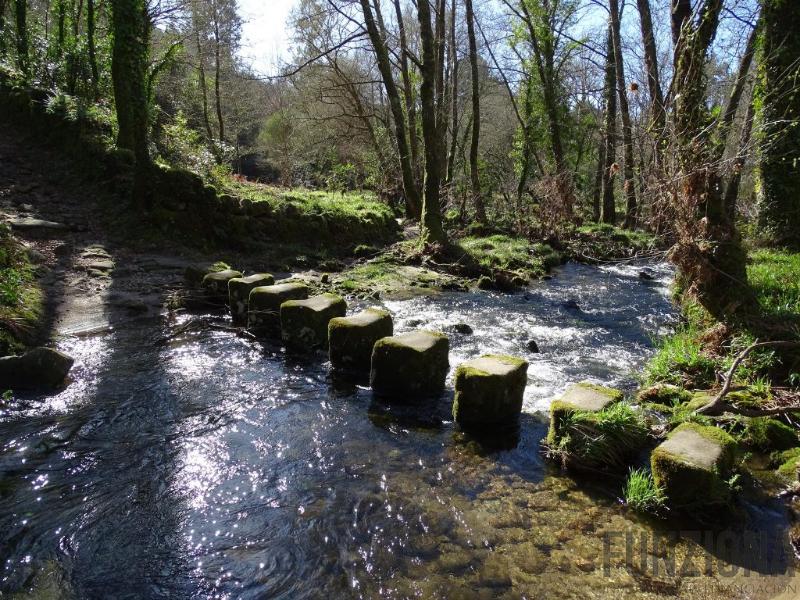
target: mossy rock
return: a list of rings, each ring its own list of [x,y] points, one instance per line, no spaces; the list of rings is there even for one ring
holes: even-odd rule
[[[329,322],[336,317],[344,317],[347,309],[346,302],[339,296],[330,293],[326,293],[305,299],[288,300],[280,305],[280,316],[282,339],[288,348],[295,351],[308,351],[328,345],[328,332]]]
[[[678,386],[670,384],[657,384],[641,390],[637,393],[637,401],[642,404],[655,404],[669,407],[688,402],[692,399],[692,393]]]
[[[580,382],[569,386],[560,398],[552,402],[550,409],[550,425],[546,442],[550,446],[558,446],[561,434],[561,425],[565,416],[577,411],[584,412],[599,412],[610,405],[623,399],[623,394],[618,390],[608,387],[588,382]]]
[[[205,276],[210,273],[232,269],[229,265],[223,262],[219,261],[212,263],[205,263],[195,264],[187,266],[184,272],[184,278],[185,284],[189,287],[195,288],[200,287]]]
[[[280,329],[280,307],[286,301],[296,299],[304,299],[308,297],[308,287],[300,283],[278,283],[273,285],[257,287],[251,290],[248,305],[248,328],[257,334],[270,335],[278,333]]]
[[[777,473],[789,481],[800,481],[800,448],[797,447],[772,454],[772,458],[773,466],[777,466]]]
[[[393,325],[390,313],[384,310],[375,308],[370,308],[350,317],[335,317],[328,324],[329,350],[329,356],[332,366],[335,370],[359,374],[368,374],[370,370],[373,347],[378,340],[393,335]]]
[[[234,322],[239,323],[246,322],[249,303],[249,297],[250,293],[254,288],[264,286],[269,286],[274,284],[274,278],[271,274],[265,273],[260,273],[242,277],[231,278],[228,283],[229,304]]]
[[[53,389],[62,386],[74,362],[73,358],[57,350],[44,347],[38,347],[18,356],[9,356],[0,358],[0,389],[4,390],[9,389],[15,390],[22,389]]]
[[[714,426],[706,426],[693,423],[684,423],[671,432],[666,440],[654,450],[651,456],[651,468],[655,484],[663,491],[670,505],[676,508],[708,507],[718,505],[728,505],[731,499],[730,488],[725,481],[732,475],[736,451],[736,442],[728,433]]]
[[[232,279],[242,277],[242,273],[232,269],[225,269],[227,270],[218,271],[206,274],[203,278],[202,282],[202,286],[212,301],[217,301],[221,303],[227,303],[228,299],[228,282]]]
[[[508,427],[518,423],[523,401],[524,390],[527,382],[527,372],[528,364],[525,360],[505,355],[486,355],[463,363],[456,368],[454,382],[455,394],[452,412],[454,420],[466,429],[482,429],[486,427]]]
[[[449,340],[444,334],[422,330],[379,339],[374,345],[371,361],[370,384],[375,394],[400,400],[412,400],[424,397],[435,397],[441,395],[445,386],[445,381],[449,368]]]
[[[797,446],[799,442],[796,430],[775,418],[765,417],[757,417],[749,420],[741,437],[741,441],[749,446],[762,451],[783,451]]]

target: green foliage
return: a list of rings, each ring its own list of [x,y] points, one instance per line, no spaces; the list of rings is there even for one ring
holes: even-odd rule
[[[790,449],[798,444],[797,432],[786,424],[774,418],[760,417],[748,420],[743,431],[739,437],[740,441],[754,448],[764,451],[776,450],[780,451]]]
[[[658,511],[664,507],[665,502],[665,498],[662,490],[656,486],[650,471],[642,468],[630,470],[623,488],[623,495],[627,506],[638,512],[645,513],[653,513]]]
[[[21,348],[27,340],[33,328],[37,326],[43,307],[43,298],[40,290],[35,281],[35,269],[28,259],[24,249],[14,237],[7,225],[3,224],[0,227],[0,356]]]
[[[214,180],[219,177],[218,165],[214,154],[209,150],[200,134],[189,126],[187,119],[183,112],[179,110],[172,123],[163,125],[159,139],[159,148],[161,152],[161,157],[171,166],[186,169],[205,178]]]
[[[772,249],[761,249],[751,253],[747,270],[749,283],[758,297],[761,308],[766,314],[778,317],[786,317],[796,320],[800,310],[800,252],[794,252]]]

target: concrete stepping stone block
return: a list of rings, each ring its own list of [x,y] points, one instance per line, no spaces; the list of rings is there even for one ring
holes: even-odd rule
[[[51,389],[60,387],[64,382],[74,362],[73,358],[60,351],[45,347],[38,347],[18,356],[8,356],[0,358],[0,389]]]
[[[378,340],[393,335],[393,322],[389,312],[378,308],[368,308],[351,317],[336,317],[331,320],[328,327],[329,347],[329,356],[333,369],[340,371],[364,374],[368,374],[370,370],[373,347]]]
[[[527,382],[527,372],[528,364],[525,360],[505,355],[486,355],[467,361],[458,366],[455,372],[455,396],[452,411],[454,420],[467,429],[494,427],[508,427],[518,423],[523,401],[524,390]]]
[[[280,305],[280,316],[282,339],[288,348],[298,351],[308,351],[328,345],[328,329],[330,320],[336,317],[342,317],[346,314],[347,304],[341,297],[331,293],[326,293],[309,298],[289,300]]]
[[[202,282],[202,286],[212,300],[227,304],[228,298],[228,282],[232,279],[242,277],[242,273],[232,269],[225,270],[209,273],[204,276]]]
[[[412,400],[421,397],[436,397],[444,391],[446,377],[449,367],[449,340],[444,334],[423,330],[419,330],[399,335],[382,338],[375,343],[371,360],[370,385],[376,395]]]
[[[728,503],[730,499],[730,489],[725,480],[730,477],[734,463],[736,448],[736,442],[728,433],[714,426],[705,426],[693,423],[684,423],[671,432],[666,440],[651,453],[651,468],[655,484],[663,490],[671,506],[681,508],[719,505]]]
[[[250,291],[248,306],[248,328],[259,334],[270,335],[280,333],[280,307],[286,301],[296,299],[304,299],[308,297],[308,287],[300,283],[278,283],[268,286],[259,286]]]
[[[590,412],[599,412],[613,403],[622,400],[623,394],[615,389],[587,382],[580,382],[569,386],[560,398],[552,402],[550,410],[550,425],[547,440],[548,445],[556,446],[560,438],[560,428],[563,417],[569,413],[577,411]]]
[[[247,321],[247,314],[250,293],[254,288],[262,286],[269,286],[274,284],[274,278],[271,274],[265,273],[259,273],[243,277],[238,277],[232,278],[228,282],[229,305],[235,323],[243,323]]]

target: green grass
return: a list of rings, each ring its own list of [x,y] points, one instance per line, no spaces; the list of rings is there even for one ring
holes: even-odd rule
[[[760,305],[766,314],[777,316],[788,316],[797,321],[800,314],[800,253],[775,250],[762,249],[751,253],[747,271],[750,284],[758,297]]]
[[[559,460],[564,464],[580,468],[617,470],[626,467],[631,456],[643,446],[649,434],[649,430],[641,414],[625,402],[616,402],[598,412],[574,411],[565,413],[558,427],[559,437],[554,447],[548,448],[548,455]]]
[[[665,500],[662,490],[657,487],[653,479],[651,472],[645,469],[631,469],[623,488],[623,494],[626,505],[637,512],[648,513],[656,512],[664,506]]]
[[[563,261],[561,255],[546,244],[540,243],[532,243],[525,239],[499,234],[484,236],[469,236],[458,240],[457,244],[470,258],[484,270],[490,272],[497,270],[514,271],[530,278],[540,276],[547,273],[550,268],[559,264]]]
[[[714,382],[716,363],[712,358],[704,354],[702,344],[699,339],[700,334],[699,329],[691,325],[687,325],[672,335],[665,337],[658,342],[657,351],[645,367],[644,379],[647,384],[666,383],[683,386],[689,388],[699,388],[710,385]]]

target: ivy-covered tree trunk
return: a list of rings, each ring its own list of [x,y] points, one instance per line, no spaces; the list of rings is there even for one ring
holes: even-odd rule
[[[442,67],[437,60],[437,45],[432,26],[429,0],[418,0],[418,16],[422,52],[420,69],[422,78],[420,92],[425,164],[424,188],[420,234],[422,243],[432,243],[446,244],[447,240],[442,223],[440,201],[440,190],[442,166],[442,158],[440,151],[442,147],[440,125],[437,119],[438,114],[436,101],[437,69]]]
[[[759,205],[758,225],[763,235],[774,242],[800,249],[800,59],[800,11],[796,0],[765,0],[762,13],[763,31],[760,69],[757,88],[759,132],[759,155],[757,164]]]
[[[733,221],[725,208],[719,167],[714,161],[711,119],[707,102],[706,62],[709,50],[717,31],[723,0],[705,0],[698,12],[699,16],[697,23],[688,20],[683,23],[677,48],[673,88],[681,92],[675,96],[672,115],[676,144],[673,152],[678,170],[672,178],[676,183],[673,205],[677,241],[670,255],[679,270],[679,279],[685,292],[700,302],[713,317],[721,321],[731,321],[745,315],[752,308],[753,296],[747,282],[746,257]]]
[[[14,5],[14,11],[16,31],[17,66],[26,79],[30,76],[29,69],[29,45],[27,25],[27,0],[15,0]]]
[[[616,88],[617,82],[612,25],[609,19],[606,50],[605,78],[604,82],[605,90],[605,129],[604,133],[605,145],[603,155],[604,165],[602,179],[602,193],[601,218],[602,222],[614,225],[616,218],[616,210],[614,188],[614,176],[616,171],[615,154],[616,123],[617,113],[617,97]]]
[[[112,52],[112,75],[115,105],[118,124],[117,146],[132,151],[136,162],[134,193],[138,202],[145,204],[149,203],[148,182],[150,167],[150,161],[148,144],[149,102],[147,91],[147,74],[150,25],[146,0],[112,0],[113,47]]]
[[[480,109],[480,86],[476,40],[474,26],[474,16],[472,0],[465,1],[471,72],[472,86],[472,132],[469,158],[472,193],[476,214],[476,220],[480,223],[486,223],[486,214],[480,186],[480,181],[478,165],[478,156],[481,118]]]

